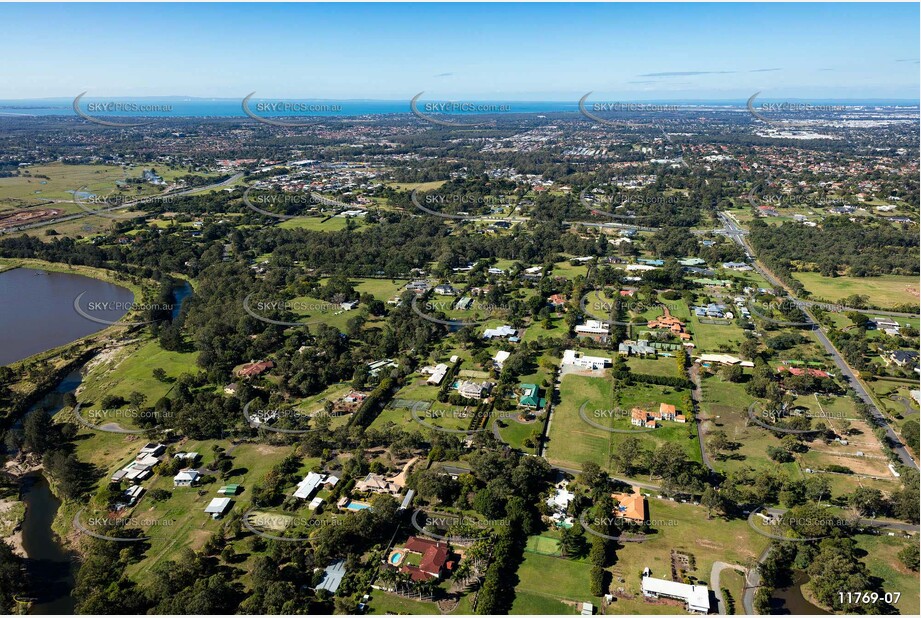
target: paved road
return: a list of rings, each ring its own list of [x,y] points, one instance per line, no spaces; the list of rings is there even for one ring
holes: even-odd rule
[[[848,381],[858,395],[870,409],[872,415],[885,429],[893,450],[907,467],[918,469],[917,465],[886,418],[875,405],[872,398],[838,351],[826,335],[810,310],[808,305],[804,303],[800,307],[815,334],[826,351],[831,357],[841,373]],[[760,265],[755,258],[752,250],[745,239],[741,229],[731,216],[721,212],[720,217],[730,232],[729,236],[743,248],[756,269],[767,281],[776,287],[789,291],[774,275]],[[797,301],[801,300],[791,294],[791,298]]]
[[[143,197],[133,202],[127,202],[104,208],[97,209],[100,212],[109,212],[124,209],[140,203],[144,203],[168,197],[178,197],[215,189],[231,184],[243,176],[241,172],[223,181],[209,185],[187,189],[181,191],[152,196]],[[42,227],[96,215],[88,212],[80,212],[52,219],[6,229],[0,230],[0,234],[10,234],[30,229]]]
[[[897,521],[882,520],[874,519],[860,518],[856,520],[858,525],[862,526],[869,527],[906,532],[912,532],[916,533],[921,531],[921,526]],[[785,508],[778,508],[770,507],[762,510],[770,515],[781,516],[789,510]]]

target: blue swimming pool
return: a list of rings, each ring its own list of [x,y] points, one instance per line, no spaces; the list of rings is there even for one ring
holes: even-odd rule
[[[390,556],[389,561],[390,559],[391,564],[397,565],[401,562],[403,555],[401,552],[393,552]]]
[[[347,504],[345,508],[349,510],[357,511],[361,510],[370,509],[371,505],[361,502],[352,501]]]

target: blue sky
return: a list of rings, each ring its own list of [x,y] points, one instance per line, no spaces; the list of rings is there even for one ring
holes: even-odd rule
[[[256,90],[259,97],[404,100],[424,89],[427,99],[458,98],[489,100],[572,100],[589,91],[623,100],[745,99],[759,89],[767,98],[919,98],[919,4],[833,4],[328,4],[324,5],[260,4],[0,4],[4,60],[0,62],[0,99],[73,96],[86,90],[95,97],[178,95],[238,98]]]

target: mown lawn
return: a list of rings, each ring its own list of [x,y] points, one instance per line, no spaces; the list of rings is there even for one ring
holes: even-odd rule
[[[561,385],[561,400],[552,413],[548,445],[545,455],[550,462],[567,467],[580,468],[586,462],[594,462],[604,467],[608,466],[610,433],[587,424],[580,418],[579,409],[586,402],[586,411],[611,408],[612,378],[608,375],[595,377],[583,375],[569,374],[563,377]]]
[[[519,615],[524,614],[578,614],[582,601],[597,604],[597,599],[591,596],[589,587],[590,563],[583,561],[577,561],[526,552],[524,559],[517,572],[519,581],[515,591],[515,599],[510,613]]]
[[[393,614],[432,615],[436,615],[440,614],[437,604],[434,602],[416,600],[377,590],[372,590],[368,613],[376,615]]]
[[[499,432],[505,442],[514,448],[522,450],[529,453],[534,453],[535,449],[532,447],[525,447],[522,442],[529,437],[533,437],[536,443],[538,437],[543,426],[543,418],[541,417],[532,423],[521,423],[513,419],[504,419],[500,422],[506,427],[499,426]]]
[[[632,373],[665,376],[679,377],[679,371],[677,361],[674,357],[661,357],[657,359],[647,358],[631,357],[627,359],[627,364]]]
[[[691,330],[693,337],[692,341],[696,344],[696,352],[718,352],[724,349],[734,354],[744,339],[743,330],[734,323],[728,324],[703,324],[696,315],[691,317]]]
[[[152,539],[145,558],[128,569],[130,576],[142,576],[159,563],[177,558],[184,547],[199,549],[213,532],[219,529],[221,522],[213,519],[202,511],[213,498],[220,497],[216,492],[223,485],[233,483],[243,485],[243,492],[232,498],[232,511],[242,513],[250,509],[252,489],[261,482],[272,467],[292,451],[292,447],[245,443],[232,448],[227,441],[206,440],[202,441],[188,441],[181,445],[181,450],[198,452],[202,456],[198,466],[207,467],[215,461],[212,446],[216,444],[228,449],[234,464],[230,474],[226,478],[218,476],[214,483],[199,487],[185,488],[174,488],[171,476],[154,478],[142,483],[147,490],[164,489],[171,492],[171,498],[161,502],[153,502],[146,493],[133,511],[131,516],[160,523],[149,532]]]

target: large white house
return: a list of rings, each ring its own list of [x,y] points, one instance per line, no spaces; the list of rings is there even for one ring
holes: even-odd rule
[[[575,332],[578,334],[593,336],[604,335],[608,335],[610,332],[610,323],[597,320],[591,319],[584,322],[586,323],[575,326]]]
[[[566,350],[563,355],[562,364],[593,370],[602,369],[612,364],[612,358],[588,356],[582,354],[574,350]]]

